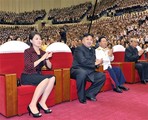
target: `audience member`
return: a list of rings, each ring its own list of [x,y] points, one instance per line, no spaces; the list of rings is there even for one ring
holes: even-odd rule
[[[111,77],[115,83],[115,85],[113,89],[115,91],[119,93],[122,93],[122,90],[126,90],[124,91],[130,90],[124,86],[123,85],[125,82],[125,78],[120,68],[118,67],[112,67],[111,62],[112,61],[114,60],[113,50],[108,48],[107,45],[108,44],[106,38],[102,36],[102,37],[99,38],[99,46],[96,50],[96,59],[103,59],[103,69],[108,71]]]
[[[95,53],[95,49],[91,48],[91,47],[93,43],[93,35],[91,34],[84,34],[83,38],[82,39],[82,45],[77,47],[74,52],[74,58],[71,70],[71,77],[75,79],[76,79],[77,91],[79,102],[84,104],[85,102],[86,104],[86,99],[88,99],[92,101],[97,101],[96,96],[99,92],[103,85],[105,81],[105,77],[104,73],[98,72],[95,71],[96,67],[97,66],[103,62],[100,60],[96,60]],[[92,83],[90,87],[86,90],[85,89],[86,81],[88,81]]]
[[[50,93],[51,92],[55,82],[55,77],[52,75],[47,75],[43,76],[41,73],[41,69],[45,64],[50,70],[51,66],[52,66],[50,61],[49,60],[50,57],[52,57],[52,53],[45,52],[40,49],[41,45],[42,45],[42,41],[39,33],[32,31],[29,36],[29,39],[31,43],[31,47],[25,50],[24,55],[24,61],[25,65],[24,70],[21,76],[21,84],[26,85],[32,85],[37,86],[34,93],[31,101],[27,108],[30,116],[30,112],[33,116],[34,117],[40,117],[43,115],[40,113],[40,109],[41,109],[46,113],[50,113],[53,111],[49,109],[46,104],[46,101]],[[39,99],[40,97],[41,97],[40,101]],[[39,100],[39,102],[37,101]],[[41,96],[42,94],[42,97]]]
[[[142,49],[138,51],[137,48],[136,48],[138,44],[138,40],[137,39],[133,37],[133,38],[130,39],[130,43],[129,48],[128,46],[125,50],[125,61],[128,62],[135,62],[135,67],[138,71],[141,81],[141,83],[146,84],[146,83],[148,80],[148,73],[147,75],[148,71],[148,63],[146,62],[140,62],[138,61],[142,55],[143,55],[145,51]]]

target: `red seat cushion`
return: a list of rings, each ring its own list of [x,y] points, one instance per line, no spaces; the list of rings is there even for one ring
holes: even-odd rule
[[[35,90],[36,86],[27,85],[24,85],[17,87],[18,95],[18,114],[20,115],[25,113],[28,112],[27,109],[27,107],[31,101],[33,95]],[[54,88],[51,93],[46,102],[46,103],[48,107],[51,106],[55,105],[55,88]]]
[[[70,82],[70,99],[71,101],[77,99],[78,98],[77,94],[76,81],[75,79],[71,79]],[[86,86],[85,89],[88,89],[90,87],[91,83],[92,82],[86,82]]]
[[[17,87],[18,91],[18,95],[22,95],[33,94],[36,87],[37,86],[27,85],[20,85],[22,86]]]
[[[102,88],[101,91],[105,91],[110,90],[112,89],[112,85],[114,85],[115,84],[113,80],[111,78],[108,72],[107,71],[103,72],[105,73],[106,79],[105,83]],[[76,81],[75,79],[71,79],[70,82],[70,100],[74,100],[78,98],[77,94]],[[85,89],[87,89],[91,86],[91,82],[87,82],[86,85]]]

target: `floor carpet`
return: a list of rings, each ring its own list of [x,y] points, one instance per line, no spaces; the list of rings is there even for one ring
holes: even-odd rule
[[[53,106],[53,107],[50,108],[54,111],[50,114],[44,114],[42,111],[42,117],[37,119],[40,120],[148,120],[148,85],[144,85],[139,83],[135,84],[126,84],[125,86],[129,87],[130,89],[129,91],[125,91],[122,93],[117,93],[111,90],[111,91],[102,92],[97,95],[97,101],[95,102],[87,101],[87,104],[80,104],[77,99],[71,102],[67,102]],[[28,115],[29,114],[25,114],[21,116],[16,116],[9,118],[5,118],[4,116],[0,115],[0,120],[7,120],[5,119],[12,120],[29,120],[34,119],[33,117]]]

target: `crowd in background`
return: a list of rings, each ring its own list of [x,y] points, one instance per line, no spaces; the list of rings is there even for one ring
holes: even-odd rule
[[[73,6],[60,9],[60,8],[51,9],[48,14],[48,19],[52,19],[52,23],[55,24],[70,23],[76,23],[81,21],[86,14],[88,10],[89,11],[92,5],[91,2],[87,2],[82,4],[77,5],[73,5]]]
[[[15,40],[20,41],[27,42],[28,38],[28,35],[32,29],[36,29],[33,27],[25,27],[21,26],[21,27],[16,26],[12,27],[14,26],[10,27],[2,26],[0,28],[0,44],[2,44],[9,41]]]
[[[115,16],[121,15],[125,13],[129,13],[135,11],[139,11],[146,10],[148,8],[147,3],[148,5],[148,1],[146,0],[102,0],[96,4],[96,8],[95,13],[93,18],[92,19],[92,14],[94,9],[94,5],[89,12],[88,11],[87,17],[89,20],[93,19],[97,19],[106,14],[110,16],[112,16],[117,15]]]
[[[106,18],[97,20],[92,24],[91,33],[95,35],[94,47],[97,42],[98,37],[103,36],[101,35],[106,36],[111,46],[112,45],[113,46],[119,44],[125,46],[123,47],[127,47],[129,44],[129,40],[131,37],[135,37],[140,40],[139,41],[140,44],[139,45],[143,48],[147,48],[148,46],[148,22],[148,11],[144,11],[146,12],[137,12],[130,14],[125,14],[121,16],[117,16],[110,18]],[[85,24],[76,24],[64,26],[67,28],[67,43],[73,50],[73,47],[77,47],[81,42],[81,35],[88,32],[89,26],[91,24]],[[41,30],[42,34],[44,38],[48,38],[48,35],[51,39],[52,38],[57,41],[60,41],[59,28],[60,27],[49,26],[51,27],[46,27]]]
[[[36,21],[44,18],[46,14],[46,11],[44,10],[34,10],[30,12],[17,13],[13,12],[0,11],[0,24],[5,24],[20,25],[28,25],[35,24]]]
[[[96,46],[98,38],[99,37],[103,35],[107,38],[109,42],[109,46],[111,47],[118,44],[122,45],[126,48],[129,44],[129,40],[131,37],[135,37],[140,40],[139,41],[139,46],[140,46],[145,49],[148,47],[148,10],[146,10],[139,12],[125,13],[119,16],[105,17],[103,17],[99,19],[93,21],[90,32],[95,35],[94,36],[94,46]],[[52,26],[43,26],[40,32],[42,36],[43,42],[43,49],[44,49],[50,44],[54,42],[65,42],[61,40],[61,37],[60,32],[61,28],[64,28],[66,35],[67,40],[66,40],[66,44],[71,48],[72,52],[74,51],[75,47],[76,47],[81,44],[81,36],[85,33],[87,33],[90,26],[90,23],[78,23],[74,24],[69,24],[60,26],[56,25]],[[28,25],[27,27],[19,26],[6,27],[6,26],[2,27],[1,25],[0,30],[0,44],[2,44],[8,41],[13,40],[18,40],[27,43],[28,39],[28,35],[32,29],[37,29],[36,27],[30,26]],[[76,15],[81,16],[86,13],[86,11],[90,8],[92,4],[90,2],[86,2],[86,3],[66,8],[60,9],[56,9],[50,10],[48,14],[48,18],[51,19],[60,18],[61,21],[63,19],[60,16],[66,19],[66,17],[69,13],[69,20]],[[107,0],[99,3],[97,3],[103,7],[101,7],[96,8],[96,13],[100,12],[98,10],[102,11],[108,8],[112,7],[117,4],[121,7],[119,8],[123,8],[127,7],[127,5],[131,6],[142,4],[145,8],[145,4],[148,2],[145,0],[137,0],[133,1],[122,0],[122,3],[120,0]],[[45,14],[44,10],[39,12],[38,17],[45,15]],[[33,17],[37,14],[31,15],[28,13],[25,14],[21,16],[25,16],[25,15],[35,18],[37,17]],[[1,12],[0,13],[0,19],[1,19],[3,14],[5,13],[4,18],[7,12]],[[9,16],[10,14],[9,15],[8,19],[13,18],[9,21],[14,21],[14,17]],[[6,17],[4,20],[5,21],[7,21]],[[73,14],[72,10],[73,11],[76,10]],[[16,15],[12,14],[10,15],[14,16]],[[24,20],[21,18],[20,16],[20,20]],[[79,10],[79,15],[78,13]],[[27,18],[30,19],[29,17]]]
[[[118,10],[120,8],[121,9],[129,7],[138,6],[138,5],[143,6],[145,6],[148,2],[147,0],[119,0],[121,1],[118,0],[119,1],[117,5],[119,6]],[[117,1],[117,0],[116,0],[116,1]]]

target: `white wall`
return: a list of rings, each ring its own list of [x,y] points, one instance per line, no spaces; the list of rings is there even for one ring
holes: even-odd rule
[[[90,1],[94,4],[96,0],[0,0],[0,11],[10,11],[19,13],[20,12],[28,11],[37,10],[44,9],[48,11],[51,8],[59,8],[68,7],[72,5],[75,5],[86,2],[86,1]]]

